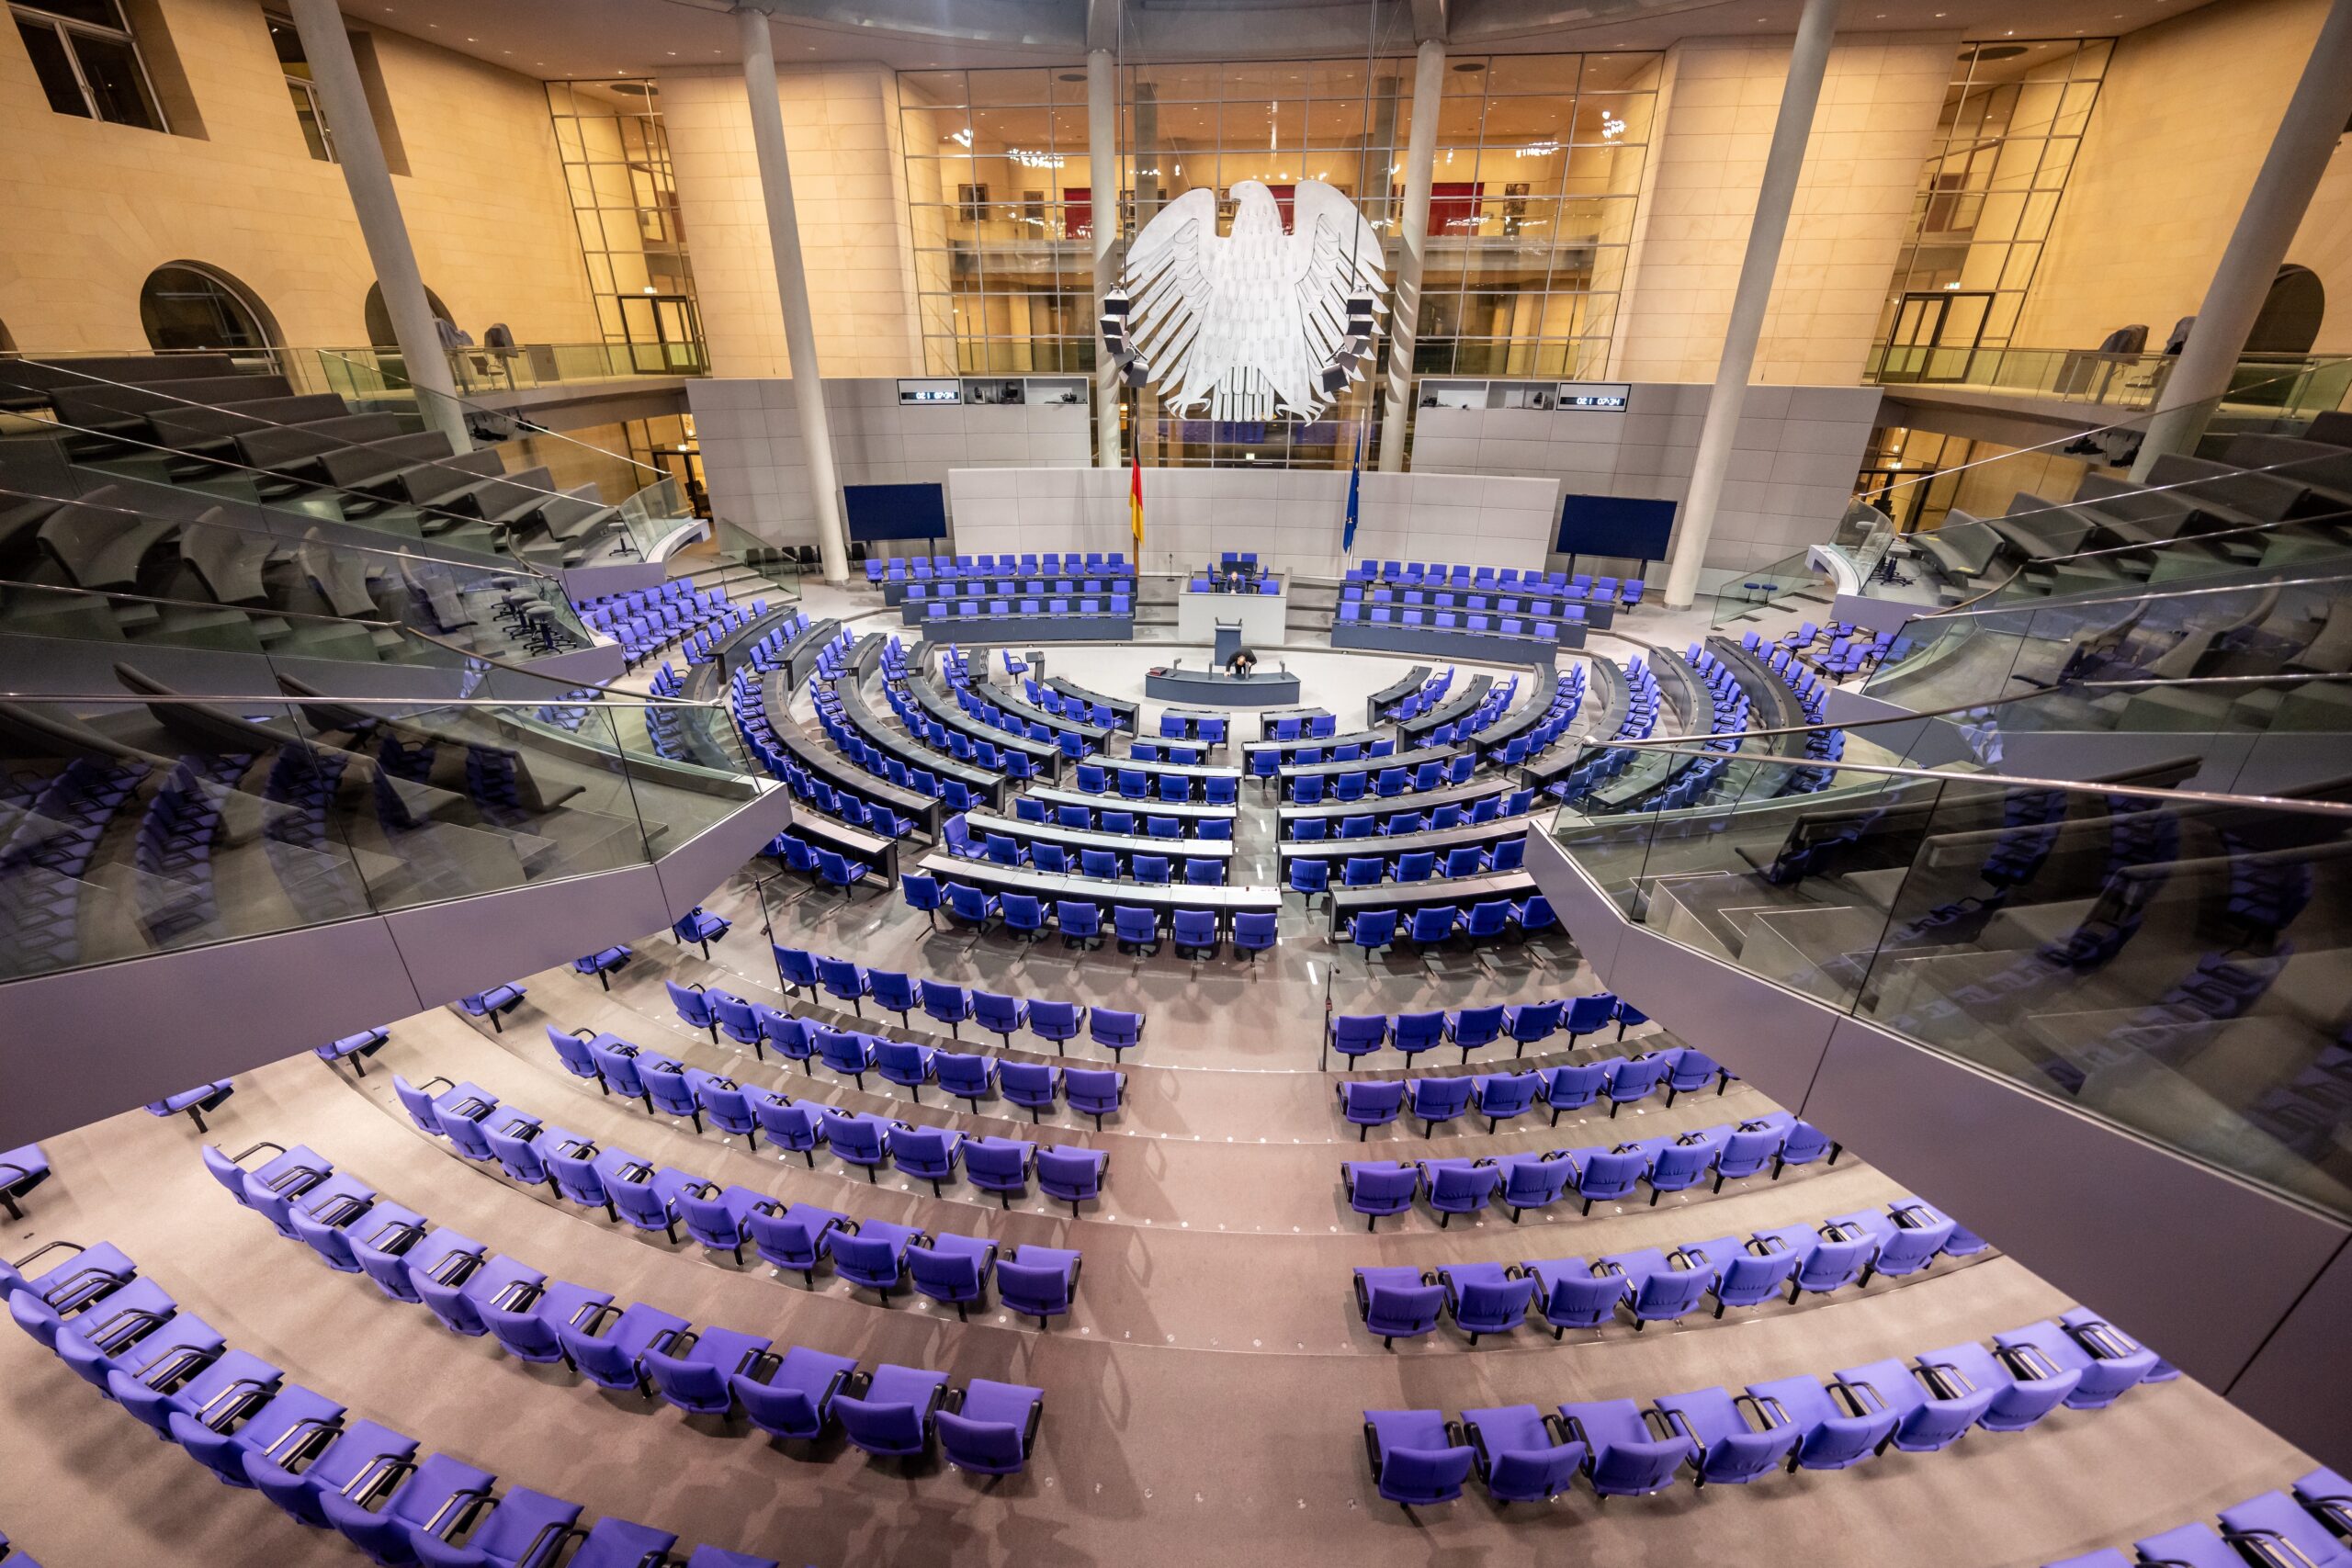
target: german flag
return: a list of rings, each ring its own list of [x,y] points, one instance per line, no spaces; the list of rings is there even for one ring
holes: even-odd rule
[[[1144,508],[1139,450],[1135,458],[1131,472],[1130,504],[1131,536],[1135,549],[1136,569],[1140,570],[1144,532]]]

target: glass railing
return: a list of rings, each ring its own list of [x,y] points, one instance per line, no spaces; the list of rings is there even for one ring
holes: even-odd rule
[[[2091,350],[1882,344],[1873,348],[1866,361],[1864,379],[1883,384],[1937,386],[2133,409],[2153,408],[2177,357],[2160,353],[2112,354]],[[2221,400],[2220,421],[2293,418],[2339,407],[2352,382],[2352,359],[2339,356],[2248,355],[2234,367],[2231,390]]]
[[[725,769],[657,760],[631,741],[653,706],[686,707],[556,682],[478,662],[457,672],[465,699],[184,695],[158,677],[172,662],[142,652],[122,692],[0,696],[0,728],[10,742],[0,781],[0,977],[10,978],[153,954],[613,870],[657,860],[777,785],[752,775],[738,746]]]
[[[425,542],[369,544],[334,523],[225,497],[192,498],[72,465],[43,474],[44,491],[0,487],[0,508],[37,529],[38,550],[13,554],[14,568],[105,586],[81,587],[0,575],[0,635],[89,637],[106,640],[328,657],[410,662],[424,657],[420,633],[459,651],[518,661],[591,647],[594,639],[556,579],[524,566],[484,565]],[[153,583],[160,592],[136,594],[113,584]]]
[[[714,523],[714,536],[721,558],[736,564],[768,586],[780,589],[794,598],[800,596],[802,577],[813,569],[802,561],[795,547],[770,544],[722,516]]]
[[[214,363],[178,381],[121,382],[106,374],[171,356],[28,356],[15,367],[0,361],[0,434],[52,434],[57,447],[40,467],[84,468],[105,483],[132,483],[244,501],[374,533],[435,539],[442,548],[510,557],[534,570],[558,570],[602,558],[637,558],[690,512],[664,469],[518,419],[462,393],[456,400],[469,428],[491,444],[453,454],[445,436],[428,431],[394,357],[345,365],[342,387],[326,387],[286,349],[269,361],[224,378]],[[567,473],[601,473],[597,483],[563,485],[552,476],[558,459]],[[513,460],[490,438],[521,434]],[[337,351],[311,350],[309,363],[340,365]],[[29,446],[10,457],[13,470],[34,460]],[[623,494],[635,505],[626,515],[604,497]],[[348,387],[363,381],[377,390],[355,399]]]
[[[707,357],[699,346],[692,344],[534,344],[498,347],[466,346],[446,351],[453,384],[459,398],[473,398],[538,389],[570,388],[652,377],[696,377],[709,374]],[[279,363],[300,390],[334,392],[357,404],[406,396],[410,385],[404,359],[395,346],[345,346],[276,350]]]
[[[1658,935],[2337,1216],[2352,1216],[2352,1107],[2340,1089],[2352,1063],[2340,1036],[2346,952],[2352,951],[2352,908],[2335,890],[2352,862],[2352,807],[2335,797],[2292,800],[1856,765],[1842,766],[1834,790],[1813,792],[1806,764],[1762,761],[1738,795],[1681,809],[1596,818],[1561,808],[1550,826],[1558,846],[1629,918]]]
[[[1977,605],[1906,624],[1910,650],[1865,677],[1865,694],[1919,712],[1989,701],[2040,689],[2051,697],[2015,712],[2007,722],[2034,728],[2213,732],[2290,728],[2347,728],[2335,716],[2336,694],[2323,685],[2305,691],[2307,674],[2335,674],[2352,656],[2352,572],[2309,576],[2272,571],[2235,584],[2005,604],[1997,593]],[[2220,684],[2124,686],[2116,682],[2188,682],[2203,676],[2231,677]]]

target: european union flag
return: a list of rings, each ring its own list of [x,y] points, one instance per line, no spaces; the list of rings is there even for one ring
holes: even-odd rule
[[[1342,544],[1343,557],[1351,554],[1358,525],[1360,510],[1361,468],[1364,436],[1360,429],[1352,467],[1346,508]]]

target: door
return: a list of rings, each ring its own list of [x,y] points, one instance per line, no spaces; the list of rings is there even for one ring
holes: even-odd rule
[[[639,374],[695,374],[706,368],[694,300],[682,295],[623,295],[620,299],[624,327],[633,369]]]
[[[1989,292],[1940,290],[1905,294],[1899,300],[1879,376],[1883,382],[1960,382],[1967,379],[1995,297]]]

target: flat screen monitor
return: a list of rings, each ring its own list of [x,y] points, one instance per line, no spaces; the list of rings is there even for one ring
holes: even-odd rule
[[[1673,501],[1575,494],[1565,496],[1555,548],[1557,553],[1655,560],[1666,558],[1678,505]]]
[[[909,483],[901,484],[852,484],[844,486],[850,539],[872,543],[889,540],[944,538],[947,533],[944,489],[936,483]]]

